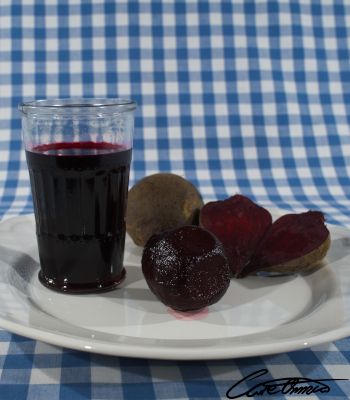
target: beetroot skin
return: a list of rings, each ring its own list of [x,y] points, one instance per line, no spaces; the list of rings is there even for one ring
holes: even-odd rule
[[[257,246],[266,232],[272,226],[272,218],[270,213],[265,209],[244,196],[237,194],[225,200],[211,202],[202,207],[200,214],[200,226],[205,228],[214,234],[222,242],[233,275],[237,277],[248,263]]]
[[[213,234],[197,226],[186,226],[152,236],[145,245],[142,258],[142,270],[147,283],[152,292],[166,305],[178,311],[188,311],[197,310],[215,303],[219,301],[229,287],[230,279],[230,271],[228,263],[221,245]]]
[[[289,272],[304,269],[311,267],[322,259],[325,255],[329,247],[330,241],[330,234],[324,222],[325,221],[323,213],[316,211],[308,211],[308,212],[297,214],[288,214],[281,217],[274,222],[258,245],[249,263],[239,275],[241,277],[245,276],[260,270],[269,271],[270,269],[283,271],[284,265]]]

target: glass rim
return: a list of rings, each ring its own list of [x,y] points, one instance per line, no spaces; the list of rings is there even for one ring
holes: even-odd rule
[[[129,99],[121,98],[55,98],[53,99],[45,99],[33,100],[20,103],[18,107],[19,111],[26,115],[29,114],[39,114],[43,113],[45,114],[53,112],[78,111],[82,111],[87,112],[92,111],[102,113],[121,113],[135,110],[137,105],[135,101]]]

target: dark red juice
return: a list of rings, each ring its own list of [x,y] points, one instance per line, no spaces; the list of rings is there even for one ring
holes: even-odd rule
[[[37,230],[37,237],[41,267],[39,275],[41,282],[50,288],[71,293],[92,292],[110,289],[118,285],[124,276],[123,260],[125,233],[125,213],[128,189],[129,169],[131,158],[131,150],[118,145],[101,142],[75,142],[39,145],[26,153],[31,183]]]

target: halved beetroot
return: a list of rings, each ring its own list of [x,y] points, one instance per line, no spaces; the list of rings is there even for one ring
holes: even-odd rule
[[[267,230],[272,225],[272,218],[270,212],[258,205],[245,196],[236,194],[228,199],[221,201],[210,202],[203,206],[200,212],[200,226],[205,228],[214,234],[222,243],[228,260],[230,265],[231,272],[236,276],[240,275],[242,271],[250,259],[258,244]]]
[[[325,221],[323,213],[316,211],[310,211],[298,214],[287,214],[281,217],[274,222],[258,245],[249,263],[238,275],[239,278],[260,271],[264,271],[285,273],[305,271],[315,268],[324,257],[329,249],[330,243],[330,233],[325,225]]]

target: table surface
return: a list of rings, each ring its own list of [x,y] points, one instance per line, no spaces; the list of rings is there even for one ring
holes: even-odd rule
[[[0,4],[0,218],[29,213],[33,211],[28,176],[21,141],[21,120],[16,105],[26,99],[53,97],[129,97],[137,101],[131,185],[144,176],[159,171],[169,171],[188,178],[199,188],[205,200],[221,199],[240,192],[265,206],[297,211],[321,209],[329,222],[350,227],[350,6],[344,1],[283,0],[279,1],[179,0],[63,1],[3,0]],[[350,338],[307,349],[270,356],[227,360],[188,362],[161,361],[105,356],[69,350],[21,337],[2,330],[0,334],[0,399],[31,399],[225,399],[228,388],[243,377],[259,369],[266,368],[271,379],[293,376],[323,379],[349,378]],[[331,383],[331,393],[311,395],[307,398],[350,398],[350,383],[344,380]],[[289,398],[275,395],[270,398]]]

